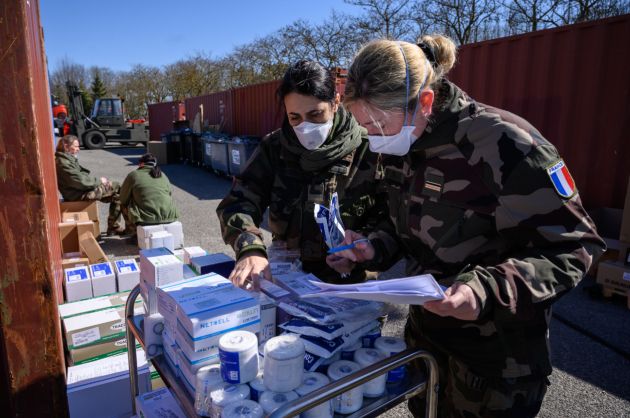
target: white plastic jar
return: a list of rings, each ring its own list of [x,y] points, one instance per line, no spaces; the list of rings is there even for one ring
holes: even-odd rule
[[[381,352],[387,358],[391,357],[391,356],[403,351],[407,348],[404,340],[400,338],[396,337],[383,336],[375,340],[374,347]],[[399,382],[403,380],[405,376],[405,367],[404,365],[388,372],[387,382]]]
[[[303,343],[297,335],[282,335],[268,340],[265,345],[264,352],[264,375],[263,380],[266,388],[272,391],[279,392],[288,392],[294,390],[302,384],[304,369],[304,360],[305,348]]]
[[[256,402],[252,400],[241,400],[229,404],[224,407],[221,414],[221,418],[263,418],[264,414],[263,408]]]
[[[362,347],[362,341],[363,340],[359,339],[350,345],[341,349],[340,356],[342,360],[347,360],[352,361],[354,357],[354,352],[358,349]]]
[[[322,387],[330,383],[330,379],[326,375],[315,372],[306,372],[304,376],[303,384],[294,391],[301,397]],[[306,411],[299,416],[302,418],[329,418],[333,417],[333,410],[332,401],[329,400]]]
[[[333,399],[333,405],[334,411],[343,414],[349,414],[355,412],[361,408],[363,403],[363,384],[357,387],[341,394]],[[356,372],[361,369],[360,365],[353,361],[341,360],[332,364],[328,368],[328,376],[332,381],[336,381],[349,375]]]
[[[386,358],[380,351],[372,348],[360,348],[354,352],[354,361],[359,364],[363,369]],[[374,398],[379,397],[383,395],[386,389],[387,373],[385,373],[363,384],[363,397]]]
[[[287,403],[297,399],[298,397],[297,393],[293,391],[283,392],[265,391],[260,397],[259,403],[262,407],[266,416],[272,413],[283,405]]]
[[[222,377],[224,381],[230,384],[239,384],[246,383],[256,378],[259,372],[258,359],[258,339],[254,333],[247,331],[234,331],[224,334],[219,340],[219,353]]]
[[[210,395],[212,404],[211,407],[211,416],[216,418],[220,417],[225,406],[238,401],[249,399],[250,391],[249,386],[245,384],[235,385],[229,385],[229,384],[221,388],[212,391]]]

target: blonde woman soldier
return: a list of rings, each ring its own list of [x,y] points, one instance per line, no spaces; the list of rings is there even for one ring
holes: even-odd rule
[[[368,235],[369,241],[341,254],[348,262],[355,262],[366,269],[384,271],[402,257],[407,258],[407,276],[430,273],[447,289],[443,300],[410,307],[405,333],[409,347],[422,347],[435,354],[440,365],[439,415],[453,417],[534,417],[540,408],[552,369],[548,348],[548,324],[552,303],[576,285],[605,247],[585,209],[566,165],[554,147],[529,122],[509,112],[476,102],[445,77],[457,58],[454,42],[444,36],[425,36],[419,45],[388,40],[373,41],[361,49],[349,69],[345,104],[361,125],[367,128],[370,150],[383,154],[390,216]],[[411,399],[409,406],[414,415],[423,415],[422,399]],[[346,244],[364,237],[353,231],[346,231]],[[329,264],[335,267],[339,261],[330,257]]]

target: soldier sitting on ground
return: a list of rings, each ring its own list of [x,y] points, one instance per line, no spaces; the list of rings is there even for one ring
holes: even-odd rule
[[[139,168],[127,175],[120,189],[120,196],[121,208],[127,223],[127,229],[134,229],[139,225],[153,225],[170,223],[178,220],[178,212],[173,201],[171,185],[167,176],[159,168],[155,157],[150,154],[144,154],[139,161]]]
[[[119,196],[120,184],[104,177],[98,178],[91,176],[89,170],[81,166],[78,161],[79,147],[79,139],[73,135],[66,135],[60,139],[57,145],[55,156],[58,188],[65,201],[99,201],[110,204],[108,222],[107,235],[128,235],[131,231],[125,229],[119,222],[121,212]]]
[[[260,226],[265,211],[269,208],[269,227],[275,243],[284,242],[289,250],[299,251],[303,270],[314,274],[328,282],[355,282],[365,280],[367,272],[361,267],[351,268],[342,273],[350,275],[346,278],[328,266],[325,261],[327,248],[314,217],[314,203],[327,205],[333,192],[338,192],[342,220],[347,227],[351,225],[360,230],[383,216],[375,199],[376,191],[377,155],[369,152],[366,133],[340,104],[340,98],[335,89],[335,81],[329,71],[314,61],[301,61],[287,69],[277,94],[287,113],[282,128],[266,136],[248,162],[240,178],[235,180],[231,190],[217,208],[224,240],[234,248],[238,260],[230,279],[241,287],[261,273],[269,277],[268,260]]]

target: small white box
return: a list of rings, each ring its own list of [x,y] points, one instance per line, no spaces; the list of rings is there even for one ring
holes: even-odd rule
[[[172,234],[166,231],[159,231],[151,233],[150,239],[150,248],[158,248],[163,247],[167,249],[172,252],[175,247],[174,242],[174,238]]]
[[[150,315],[145,315],[143,324],[144,332],[145,351],[148,359],[155,357],[163,352],[163,343],[162,336],[164,329],[164,319],[162,315],[158,313]]]
[[[68,367],[67,376],[67,393],[70,416],[75,417],[106,418],[130,416],[132,411],[128,365],[128,357],[126,353],[114,356],[75,366]],[[141,395],[151,389],[150,372],[142,350],[137,350],[138,374],[138,385]]]
[[[258,296],[258,300],[260,304],[260,315],[261,321],[260,326],[260,330],[257,334],[259,345],[276,336],[276,302],[261,292],[252,292]]]
[[[138,245],[141,249],[145,249],[149,248],[150,243],[150,239],[151,233],[164,230],[163,225],[147,225],[143,226],[138,226],[137,229]]]
[[[194,246],[196,247],[185,247],[184,250],[184,263],[190,265],[191,261],[192,258],[200,256],[206,255],[207,253],[204,249],[198,246]]]
[[[178,249],[176,249],[172,251],[173,255],[174,255],[183,262],[184,262],[184,249],[182,248]]]
[[[184,244],[184,240],[182,224],[179,220],[171,223],[163,225],[165,231],[166,231],[173,235],[174,239],[174,248],[181,248]]]
[[[116,271],[118,286],[118,290],[122,292],[133,289],[139,283],[140,277],[140,270],[134,259],[129,259],[125,260],[118,260],[114,262]]]
[[[92,285],[89,270],[87,266],[81,266],[77,267],[66,269],[64,273],[64,284],[66,291],[66,300],[70,302],[93,297],[92,290]]]
[[[90,265],[90,269],[92,280],[92,285],[93,297],[102,296],[116,293],[116,276],[109,262],[94,264]]]
[[[181,418],[186,418],[186,416],[168,388],[164,387],[138,396],[135,401],[136,407],[136,412],[139,417],[145,418],[158,417]]]
[[[146,283],[154,288],[183,280],[183,263],[166,248],[154,248],[156,249],[140,250],[140,258],[142,278]]]

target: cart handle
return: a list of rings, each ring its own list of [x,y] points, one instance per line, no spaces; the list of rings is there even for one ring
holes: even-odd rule
[[[426,385],[426,403],[425,418],[435,418],[437,413],[437,395],[439,384],[437,363],[434,357],[427,351],[416,349],[407,349],[386,360],[381,361],[334,382],[282,406],[271,414],[268,418],[279,418],[295,416],[337,396],[391,370],[406,364],[416,359],[422,358],[427,366],[428,376],[428,388]]]
[[[132,332],[135,303],[137,298],[140,293],[140,286],[136,285],[131,291],[127,299],[125,309],[126,336],[130,384],[131,394],[132,414],[136,415],[136,405],[135,400],[139,393],[138,380],[138,374],[136,348],[136,343],[134,335]]]

